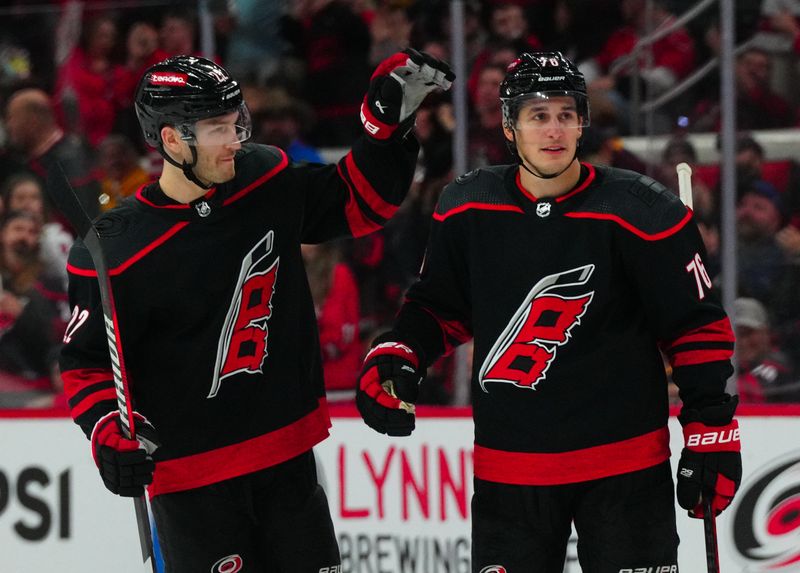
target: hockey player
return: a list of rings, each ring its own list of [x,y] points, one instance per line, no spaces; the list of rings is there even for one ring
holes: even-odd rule
[[[106,487],[121,496],[140,496],[147,485],[167,572],[245,571],[300,572],[338,571],[339,555],[325,494],[317,483],[312,447],[327,436],[330,423],[326,407],[314,309],[301,256],[300,243],[316,243],[343,236],[360,236],[380,228],[396,211],[410,184],[419,147],[410,132],[416,108],[430,90],[449,87],[454,76],[446,64],[425,54],[409,51],[391,56],[376,69],[361,109],[365,133],[337,165],[293,165],[278,148],[244,143],[250,133],[250,119],[239,84],[219,66],[202,58],[176,55],[147,69],[135,94],[136,111],[147,142],[158,148],[165,160],[162,175],[95,223],[102,230],[133,402],[138,441],[128,440],[121,435],[96,273],[86,248],[79,241],[71,251],[69,296],[74,315],[65,337],[61,366],[73,418],[91,440],[92,453]]]
[[[715,514],[729,505],[741,478],[738,427],[733,417],[738,398],[725,394],[734,339],[729,322],[703,266],[704,249],[690,211],[658,182],[637,173],[578,162],[576,151],[583,130],[589,123],[589,108],[583,75],[558,52],[524,54],[510,65],[501,88],[505,135],[519,163],[476,170],[459,177],[444,189],[433,217],[432,232],[420,278],[409,291],[391,331],[378,337],[366,357],[357,391],[357,405],[368,426],[390,435],[408,435],[414,428],[413,402],[427,366],[457,345],[474,338],[472,390],[475,426],[472,571],[562,572],[571,522],[578,533],[578,557],[584,572],[601,573],[629,570],[676,571],[678,542],[668,444],[668,395],[660,348],[668,357],[684,403],[680,416],[686,440],[678,469],[677,500],[694,517],[702,516],[701,496],[712,496]]]

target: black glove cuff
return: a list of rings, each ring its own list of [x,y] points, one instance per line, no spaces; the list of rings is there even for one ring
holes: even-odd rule
[[[730,423],[733,419],[738,402],[738,395],[731,396],[725,393],[721,401],[715,404],[711,404],[696,408],[689,408],[685,406],[678,418],[682,426],[694,422],[700,422],[708,426],[724,426]]]

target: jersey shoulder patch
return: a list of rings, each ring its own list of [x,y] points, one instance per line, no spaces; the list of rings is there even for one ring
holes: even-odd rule
[[[576,209],[575,214],[596,215],[600,218],[608,218],[616,221],[626,228],[638,234],[650,237],[665,233],[685,223],[689,217],[688,209],[675,194],[663,185],[650,177],[628,170],[599,166],[595,166],[598,176],[594,184],[598,188],[595,193],[588,194],[586,200]]]
[[[492,166],[484,168],[475,169],[460,176],[444,188],[434,213],[439,216],[443,216],[457,209],[466,208],[469,204],[498,206],[501,205],[515,205],[505,189],[504,182],[508,170],[516,166]]]

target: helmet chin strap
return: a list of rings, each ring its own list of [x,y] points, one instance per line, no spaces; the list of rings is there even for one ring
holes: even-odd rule
[[[211,189],[214,185],[214,183],[205,183],[201,182],[194,172],[193,169],[197,162],[197,153],[195,145],[189,144],[192,155],[192,162],[190,163],[184,161],[180,163],[171,157],[165,150],[163,144],[159,146],[159,152],[167,162],[181,169],[185,177],[190,181],[201,188],[206,190]]]

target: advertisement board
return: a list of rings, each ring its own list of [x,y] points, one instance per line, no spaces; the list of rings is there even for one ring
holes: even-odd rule
[[[470,571],[470,500],[472,493],[472,424],[469,409],[422,409],[415,433],[410,438],[389,438],[367,429],[352,408],[335,409],[331,437],[316,449],[321,479],[327,491],[342,555],[343,573],[466,573]],[[0,573],[39,573],[56,570],[63,573],[136,572],[148,571],[141,563],[132,501],[114,496],[104,489],[90,456],[88,443],[69,419],[17,411],[0,414]],[[744,479],[734,504],[718,520],[721,568],[726,573],[800,573],[800,407],[743,409],[740,418],[743,440]],[[690,519],[679,509],[680,571],[692,573],[706,571],[702,521]],[[682,443],[681,432],[674,417],[670,422],[674,468]],[[570,543],[565,572],[578,573],[574,538]]]

